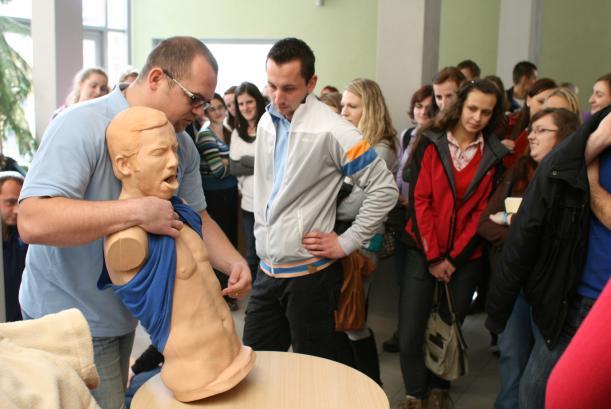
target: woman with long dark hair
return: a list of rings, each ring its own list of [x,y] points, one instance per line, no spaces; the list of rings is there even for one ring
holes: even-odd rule
[[[245,81],[237,87],[234,97],[236,109],[235,128],[232,133],[232,143],[230,149],[231,173],[237,177],[239,190],[241,194],[241,200],[242,218],[246,248],[246,258],[253,276],[253,283],[256,274],[259,262],[256,252],[254,233],[253,178],[255,154],[255,141],[258,122],[265,111],[265,103],[262,94],[254,84]]]
[[[419,132],[419,139],[412,153],[409,175],[410,191],[406,231],[410,240],[406,256],[408,261],[401,281],[399,321],[400,359],[406,395],[406,407],[411,408],[423,408],[424,400],[428,398],[429,407],[448,408],[450,382],[435,375],[426,367],[424,358],[425,330],[431,311],[436,286],[443,291],[443,283],[447,283],[452,292],[457,320],[462,323],[468,311],[478,278],[484,271],[483,250],[476,231],[479,218],[485,207],[499,173],[502,158],[509,152],[492,133],[503,116],[503,99],[497,87],[488,80],[473,80],[464,83],[458,91],[456,102],[441,112]],[[448,305],[442,296],[440,310],[448,321]]]

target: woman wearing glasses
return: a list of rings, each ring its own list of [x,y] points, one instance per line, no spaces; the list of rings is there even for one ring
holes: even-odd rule
[[[528,145],[527,136],[528,132],[526,130],[533,116],[542,109],[546,99],[557,87],[556,81],[548,78],[539,78],[533,85],[527,94],[525,103],[521,110],[510,114],[507,119],[508,123],[504,140],[514,142],[509,147],[513,152],[504,158],[503,162],[506,168],[512,167],[518,158],[524,154]]]
[[[252,273],[253,283],[255,278],[259,262],[256,253],[254,233],[253,176],[254,169],[256,132],[258,123],[265,110],[265,101],[259,89],[253,83],[245,82],[238,86],[235,93],[236,116],[235,127],[232,133],[232,144],[230,150],[231,172],[238,179],[241,198],[242,217],[246,249],[246,258]]]
[[[556,145],[574,132],[579,127],[579,116],[567,110],[547,108],[540,111],[533,116],[528,135],[529,147],[526,154],[518,159],[515,165],[507,171],[501,183],[491,198],[486,209],[480,218],[478,234],[491,243],[490,257],[492,265],[495,266],[506,239],[512,219],[512,213],[507,212],[504,204],[507,197],[521,198],[534,175],[537,166]],[[519,294],[505,329],[500,335],[498,344],[500,351],[500,375],[501,387],[494,406],[497,409],[518,408],[518,395],[520,378],[528,361],[534,341],[530,307],[523,296]]]
[[[223,124],[226,114],[225,102],[221,96],[215,93],[209,104],[205,104],[205,115],[209,121],[209,125],[201,130],[196,137],[196,146],[200,155],[200,171],[207,204],[207,211],[223,231],[235,248],[238,244],[237,223],[238,197],[237,179],[229,171],[229,146],[231,133]],[[223,289],[227,286],[227,275],[215,271]],[[232,310],[237,310],[237,302],[233,299],[224,297]]]

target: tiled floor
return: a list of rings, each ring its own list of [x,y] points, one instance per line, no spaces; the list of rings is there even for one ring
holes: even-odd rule
[[[469,374],[455,383],[452,388],[451,395],[456,409],[489,409],[493,407],[493,402],[499,387],[498,373],[497,369],[498,359],[492,355],[489,349],[489,336],[483,327],[484,315],[469,316],[463,327],[465,335],[469,348]],[[404,392],[398,358],[398,354],[382,352],[381,342],[391,336],[396,324],[396,305],[398,292],[396,286],[394,273],[391,268],[392,260],[382,260],[371,287],[369,321],[370,326],[375,332],[380,354],[381,373],[385,391],[389,399],[391,408],[395,408],[404,398]],[[136,335],[133,356],[137,357],[149,344],[148,337],[139,326]],[[242,334],[244,311],[247,301],[240,301],[241,309],[233,314],[238,332]]]

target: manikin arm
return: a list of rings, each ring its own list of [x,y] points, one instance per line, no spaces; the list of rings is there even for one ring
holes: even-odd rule
[[[88,243],[133,226],[140,226],[147,232],[178,237],[178,231],[182,226],[169,201],[153,197],[147,197],[134,199],[109,201],[88,201],[71,199],[60,197],[31,197],[23,200],[20,204],[20,216],[18,220],[18,226],[22,240],[31,244],[43,244],[55,246],[76,246]]]
[[[104,252],[106,265],[113,284],[122,285],[130,281],[133,276],[138,272],[148,256],[148,241],[147,234],[141,227],[135,226],[134,227],[115,233],[106,238],[104,245]]]

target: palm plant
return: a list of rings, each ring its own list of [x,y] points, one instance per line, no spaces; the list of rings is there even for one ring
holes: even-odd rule
[[[29,35],[29,28],[18,23],[8,17],[0,16],[0,155],[2,151],[2,142],[6,141],[9,135],[14,134],[18,142],[19,151],[22,155],[33,153],[36,147],[36,142],[29,129],[22,104],[28,96],[32,88],[31,70],[27,63],[7,42],[4,33],[10,32]],[[0,3],[5,4],[11,0],[0,0]]]

